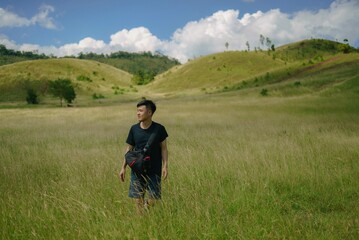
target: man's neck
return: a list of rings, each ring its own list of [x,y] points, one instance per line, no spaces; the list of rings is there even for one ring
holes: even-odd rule
[[[152,122],[152,119],[150,119],[140,122],[140,125],[142,129],[147,129],[151,126]]]

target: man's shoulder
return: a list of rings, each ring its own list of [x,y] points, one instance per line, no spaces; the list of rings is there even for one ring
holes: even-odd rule
[[[161,135],[163,139],[164,139],[169,136],[168,135],[166,128],[161,124],[156,122],[153,122],[154,124],[153,132],[154,131],[158,132],[156,133],[160,135]]]
[[[155,127],[163,127],[163,125],[157,122],[154,121],[152,122]]]
[[[155,129],[157,131],[161,131],[165,129],[164,125],[162,125],[162,124],[157,122],[153,122],[153,129]]]

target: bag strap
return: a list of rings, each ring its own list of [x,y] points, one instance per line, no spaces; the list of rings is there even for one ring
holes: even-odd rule
[[[159,127],[155,126],[153,127],[155,127],[154,131],[150,136],[144,148],[143,147],[143,152],[146,153],[148,151],[152,144],[157,134],[157,128]]]

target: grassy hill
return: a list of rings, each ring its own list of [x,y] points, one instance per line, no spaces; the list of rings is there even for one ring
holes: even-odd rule
[[[203,57],[193,60],[182,66],[177,66],[157,77],[153,83],[149,85],[149,89],[162,92],[175,92],[179,90],[194,90],[217,89],[227,85],[231,85],[240,81],[264,74],[269,71],[280,69],[285,66],[285,62],[279,59],[273,59],[272,56],[264,52],[240,52],[224,52]]]
[[[256,91],[257,94],[264,89],[267,91],[264,95],[268,94],[268,89],[272,95],[296,95],[300,94],[320,91],[334,86],[338,87],[341,84],[356,87],[357,79],[359,72],[359,56],[358,52],[354,52],[347,54],[343,54],[339,50],[340,43],[324,40],[307,40],[283,46],[274,51],[230,52],[225,52],[202,57],[194,60],[182,66],[177,66],[163,74],[159,75],[154,82],[148,85],[147,92],[154,92],[166,94],[195,93],[203,92],[208,93],[227,91],[240,90],[245,93]]]
[[[340,52],[342,52],[341,47],[344,44],[337,42],[321,39],[312,39],[310,40],[305,40],[289,44],[284,45],[277,48],[274,54],[276,58],[277,57],[289,62],[306,61],[310,60],[315,61],[323,60],[323,58],[334,55]],[[348,45],[348,52],[355,52],[356,50]]]
[[[132,53],[120,51],[107,55],[90,53],[86,54],[80,54],[79,59],[85,59],[92,60],[104,63],[115,67],[130,73],[133,74],[137,74],[141,72],[153,75],[154,76],[158,74],[162,73],[174,66],[179,65],[179,62],[176,60],[160,54],[153,54],[150,52],[136,53]]]
[[[131,75],[114,67],[94,61],[74,59],[48,59],[44,60],[25,61],[7,65],[0,66],[0,101],[8,101],[25,100],[26,88],[32,87],[42,95],[46,95],[48,86],[48,81],[56,80],[60,78],[70,79],[75,87],[76,91],[78,95],[89,96],[93,94],[101,94],[107,97],[125,92],[134,91],[131,85]]]
[[[0,45],[0,66],[3,65],[19,62],[23,61],[39,59],[48,59],[49,57],[43,54],[38,54],[34,52],[18,51],[13,50],[11,49],[7,49],[5,45],[1,44]]]
[[[154,76],[163,72],[164,72],[173,66],[181,64],[175,59],[173,59],[159,53],[154,54],[150,52],[133,53],[129,52],[120,51],[109,54],[82,53],[76,58],[80,59],[92,60],[104,63],[110,65],[127,72],[134,74],[145,73]],[[24,61],[40,59],[45,59],[54,58],[44,55],[46,54],[39,54],[35,52],[17,51],[11,49],[7,49],[5,45],[0,44],[0,66],[14,63]],[[66,58],[75,58],[77,57],[71,56]]]
[[[132,75],[109,65],[118,58],[122,61],[129,61],[128,56],[124,53],[106,59],[107,64],[92,60],[83,60],[70,58],[58,59],[49,59],[29,61],[0,66],[0,101],[24,101],[27,88],[31,87],[36,89],[42,96],[46,96],[49,81],[64,78],[70,79],[76,87],[77,99],[81,100],[85,99],[90,100],[93,95],[104,97],[115,101],[126,98],[155,97],[202,94],[236,91],[241,95],[269,96],[289,96],[316,93],[330,94],[343,91],[358,94],[359,54],[355,49],[350,49],[349,54],[343,54],[340,49],[343,44],[331,41],[311,39],[279,47],[274,51],[268,51],[258,50],[249,52],[245,51],[231,51],[213,54],[195,59],[183,65],[176,65],[169,70],[157,76],[154,81],[147,85],[134,87],[131,81]],[[97,59],[102,56],[93,54],[88,54],[81,57]],[[151,67],[152,61],[144,63],[142,55],[138,57],[147,67]],[[139,61],[137,68],[142,68]]]

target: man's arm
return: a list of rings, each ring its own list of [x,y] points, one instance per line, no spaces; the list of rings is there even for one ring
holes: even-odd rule
[[[161,142],[161,146],[162,160],[162,176],[164,180],[167,178],[168,172],[168,153],[166,140],[165,140]]]
[[[125,179],[126,167],[127,166],[125,158],[124,158],[120,173],[119,174],[120,179],[123,183]],[[129,150],[130,151],[135,147],[131,145],[127,145],[125,152],[126,154]]]

